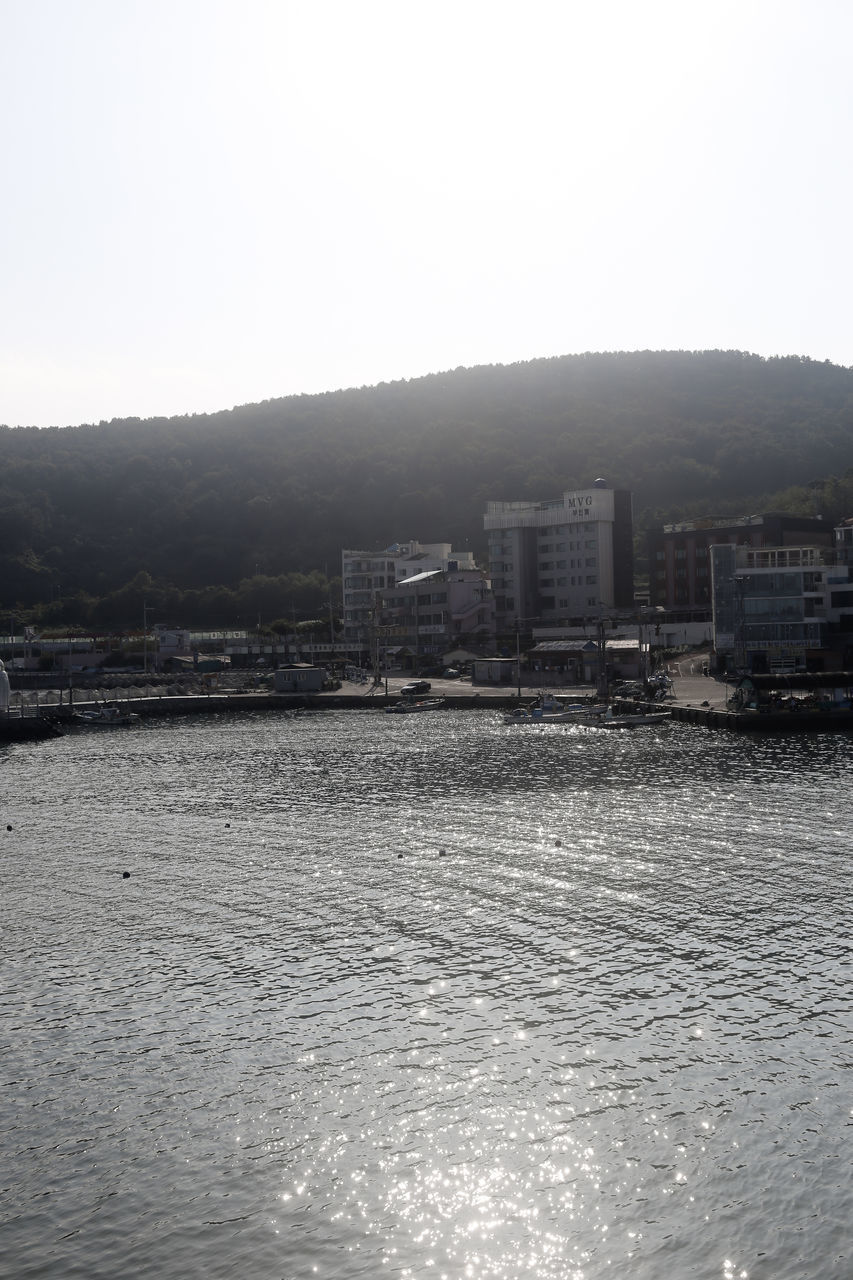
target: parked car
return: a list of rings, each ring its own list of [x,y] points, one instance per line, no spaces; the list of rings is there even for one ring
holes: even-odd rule
[[[411,682],[403,686],[400,691],[401,695],[417,695],[429,692],[431,688],[431,683],[426,680],[420,679]]]

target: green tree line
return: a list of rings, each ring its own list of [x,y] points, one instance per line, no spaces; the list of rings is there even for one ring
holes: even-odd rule
[[[455,371],[367,388],[278,399],[208,415],[122,420],[47,430],[0,427],[0,612],[14,610],[35,620],[120,625],[137,619],[141,592],[152,607],[192,626],[226,621],[225,616],[317,616],[339,571],[341,547],[378,548],[398,539],[442,540],[484,554],[482,518],[487,500],[548,498],[597,478],[633,491],[638,549],[646,528],[692,515],[790,510],[837,519],[853,513],[853,370],[800,357],[765,358],[734,351],[585,354]]]

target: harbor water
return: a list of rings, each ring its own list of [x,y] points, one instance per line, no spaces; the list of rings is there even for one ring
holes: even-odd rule
[[[2,987],[0,991],[0,1276],[9,1278],[335,1280],[388,1276],[424,1280],[601,1280],[847,1280],[852,1274],[851,920],[851,738],[845,734],[753,739],[674,723],[623,732],[568,725],[506,726],[496,710],[393,716],[374,711],[190,716],[0,748]]]

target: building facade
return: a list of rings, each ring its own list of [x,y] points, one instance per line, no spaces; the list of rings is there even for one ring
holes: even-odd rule
[[[767,513],[735,519],[728,517],[707,517],[666,525],[650,532],[648,542],[649,564],[649,596],[651,605],[681,611],[687,619],[691,612],[706,616],[711,608],[711,548],[718,545],[777,547],[810,545],[832,547],[832,530],[818,519],[775,513]]]
[[[604,609],[633,607],[633,536],[630,491],[610,489],[604,480],[597,480],[590,489],[564,492],[559,499],[537,502],[488,502],[484,521],[489,550],[489,571],[496,602],[496,620],[499,633],[511,630],[518,624],[529,621],[558,622],[593,616]]]
[[[352,647],[369,643],[369,632],[376,624],[380,592],[406,579],[425,572],[455,568],[470,570],[476,569],[471,551],[453,551],[450,543],[421,544],[415,540],[393,544],[381,551],[342,550],[342,582],[343,626],[345,642]]]
[[[390,656],[402,658],[404,665],[416,666],[423,660],[431,661],[460,647],[491,651],[495,635],[495,601],[490,585],[481,570],[450,568],[442,570],[431,570],[403,579],[380,592],[378,623],[381,644]]]
[[[728,544],[711,547],[713,633],[718,665],[734,670],[761,673],[847,669],[853,666],[853,529],[846,523],[835,530],[833,548],[812,545],[775,547]]]

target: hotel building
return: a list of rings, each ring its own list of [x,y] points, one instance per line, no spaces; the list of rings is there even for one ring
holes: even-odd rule
[[[596,480],[592,488],[566,492],[558,499],[536,502],[488,502],[483,524],[488,536],[489,573],[496,602],[496,623],[499,634],[533,620],[557,624],[595,616],[605,610],[633,608],[633,535],[630,491],[611,489],[604,480]]]

